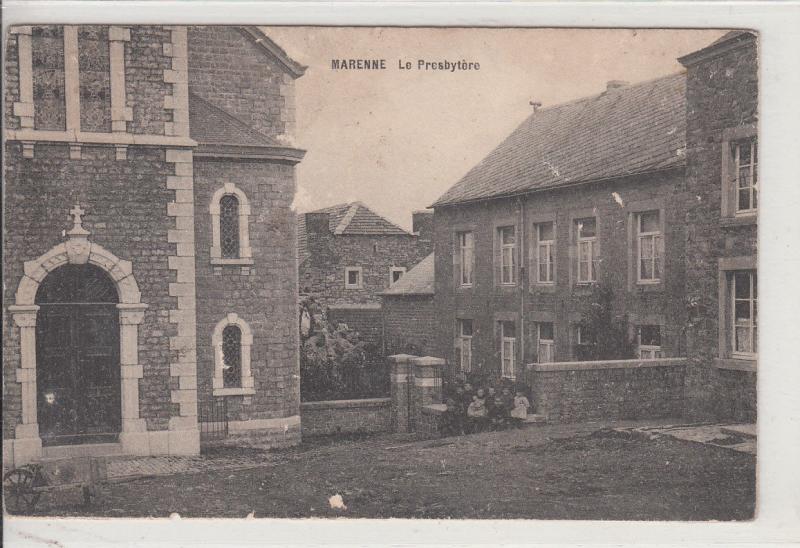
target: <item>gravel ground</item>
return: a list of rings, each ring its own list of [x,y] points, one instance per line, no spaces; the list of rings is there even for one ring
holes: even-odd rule
[[[629,432],[585,425],[569,427],[542,427],[423,441],[401,436],[385,435],[346,440],[318,439],[289,450],[266,453],[245,450],[253,468],[199,471],[137,479],[101,487],[98,502],[84,506],[78,489],[45,495],[37,506],[36,515],[131,517],[138,516],[166,517],[175,512],[184,517],[257,517],[489,518],[657,520],[744,520],[753,518],[755,502],[755,456],[723,448],[666,437],[655,439]],[[235,448],[228,448],[206,458],[242,458]],[[333,508],[329,498],[339,494],[345,508]]]

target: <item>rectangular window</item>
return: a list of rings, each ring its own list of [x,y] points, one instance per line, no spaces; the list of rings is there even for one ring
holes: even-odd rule
[[[732,350],[735,357],[753,358],[757,351],[757,273],[753,271],[735,271],[733,274],[731,291],[732,295],[733,346]]]
[[[661,331],[659,325],[640,325],[637,330],[638,354],[640,359],[653,359],[663,357],[661,349]]]
[[[361,289],[363,284],[362,275],[362,271],[361,267],[345,267],[345,289]]]
[[[459,365],[462,372],[470,372],[472,369],[472,349],[473,321],[470,319],[457,319],[458,339],[458,346],[460,353]]]
[[[513,379],[515,376],[515,361],[516,339],[516,330],[514,322],[508,321],[500,321],[501,348],[501,373],[503,377]]]
[[[457,249],[459,265],[459,286],[471,286],[473,282],[474,237],[472,232],[458,232],[457,235],[458,249]]]
[[[655,210],[636,213],[637,247],[637,278],[640,283],[652,283],[660,281],[662,269],[662,238],[660,220],[660,212]]]
[[[537,324],[538,359],[538,363],[549,363],[554,362],[554,327],[552,322],[542,322]]]
[[[736,214],[747,214],[754,213],[757,209],[758,194],[757,155],[757,142],[754,138],[733,143],[734,175],[734,181],[736,196]]]
[[[393,285],[402,278],[406,271],[406,267],[390,267],[390,286]]]
[[[578,256],[578,274],[577,279],[578,283],[583,284],[596,282],[597,278],[597,252],[596,248],[597,244],[596,218],[592,217],[576,220],[576,225]]]
[[[554,283],[554,259],[553,255],[554,247],[554,222],[547,222],[535,224],[537,265],[536,272],[536,282],[542,284],[550,284]]]
[[[512,285],[516,284],[516,264],[517,266],[515,227],[510,226],[498,228],[498,232],[500,272],[500,285]]]

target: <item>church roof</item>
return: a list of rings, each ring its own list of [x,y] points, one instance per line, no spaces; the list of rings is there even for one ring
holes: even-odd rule
[[[327,213],[329,217],[329,228],[332,233],[338,235],[373,235],[377,236],[394,235],[409,235],[410,233],[375,212],[359,201],[344,203],[335,205],[313,211],[310,213]],[[305,214],[297,215],[298,249],[300,260],[304,260],[307,255],[307,237],[305,223]]]
[[[666,169],[685,165],[685,74],[676,74],[650,81],[608,90],[598,95],[538,110],[532,114],[495,149],[434,203],[433,207],[513,195]]]
[[[392,296],[429,295],[434,295],[435,275],[434,267],[435,261],[434,253],[432,253],[406,273],[396,282],[389,288],[380,293],[381,295]]]
[[[244,122],[190,91],[189,99],[190,135],[192,139],[202,144],[257,146],[271,147],[282,146],[278,141],[257,131]]]

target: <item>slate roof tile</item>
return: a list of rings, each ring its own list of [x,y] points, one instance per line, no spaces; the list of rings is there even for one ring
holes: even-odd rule
[[[433,252],[406,273],[396,282],[389,288],[380,293],[382,295],[394,296],[413,295],[434,295],[435,270],[434,269],[435,261]]]
[[[685,165],[685,74],[681,73],[608,91],[598,95],[539,110],[531,115],[494,150],[434,203],[432,207],[504,196],[670,168]]]

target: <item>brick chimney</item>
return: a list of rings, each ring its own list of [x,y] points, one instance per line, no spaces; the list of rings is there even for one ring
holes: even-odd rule
[[[412,213],[412,231],[419,236],[420,241],[425,241],[430,242],[433,238],[433,229],[434,211],[429,209],[424,210],[417,210]]]
[[[331,248],[333,235],[330,229],[330,214],[325,212],[313,212],[305,214],[305,225],[307,245],[307,250],[314,260],[326,257],[332,251]]]
[[[628,86],[629,82],[622,80],[611,80],[607,82],[606,92],[610,91],[623,88]]]

